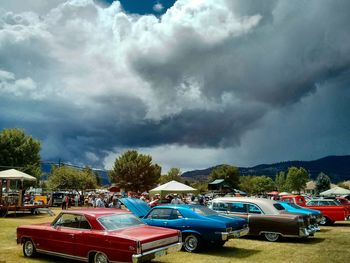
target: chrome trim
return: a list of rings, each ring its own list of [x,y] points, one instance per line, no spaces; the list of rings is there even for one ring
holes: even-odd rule
[[[179,241],[179,239],[178,235],[170,237],[154,241],[142,244],[142,251],[166,245],[174,243]]]
[[[54,252],[40,249],[36,249],[37,251],[37,252],[50,255],[61,257],[67,258],[71,259],[76,260],[87,262],[88,262],[88,258],[75,256],[62,253]]]
[[[232,231],[230,232],[217,232],[215,233],[221,235],[221,239],[224,241],[227,241],[228,239],[237,238],[247,235],[249,232],[249,227],[248,227],[241,229]]]
[[[182,243],[181,242],[173,244],[146,252],[145,253],[137,254],[132,255],[132,263],[139,263],[147,261],[149,261],[152,259],[165,255],[169,253],[180,251],[182,247]]]

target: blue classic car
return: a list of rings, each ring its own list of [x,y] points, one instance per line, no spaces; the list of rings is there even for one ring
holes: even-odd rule
[[[320,229],[318,225],[321,220],[323,216],[321,212],[317,210],[305,208],[293,203],[281,202],[279,202],[287,212],[292,213],[296,213],[309,215],[310,217],[310,219],[311,227],[315,229],[313,230],[319,231]]]
[[[151,208],[144,202],[142,200],[129,198],[124,198],[120,200],[128,209],[143,220],[148,225],[171,228],[181,230],[183,239],[183,248],[189,252],[195,252],[201,249],[206,244],[213,244],[218,246],[222,246],[229,239],[243,236],[249,233],[249,229],[247,224],[247,220],[236,217],[232,218],[218,213],[204,206],[196,205],[161,205]]]

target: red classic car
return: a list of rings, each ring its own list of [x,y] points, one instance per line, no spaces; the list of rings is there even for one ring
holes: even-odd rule
[[[64,257],[87,262],[134,262],[132,263],[148,261],[171,252],[175,252],[180,250],[182,246],[181,239],[182,241],[181,232],[176,230],[166,228],[154,227],[146,225],[136,217],[127,211],[119,209],[84,209],[80,210],[75,210],[65,211],[58,215],[56,219],[51,223],[21,226],[17,228],[17,244],[23,244],[23,252],[25,257],[31,257],[38,253],[42,253]]]
[[[281,201],[287,202],[294,203],[303,207],[304,207],[321,211],[323,215],[323,217],[319,223],[319,224],[324,225],[332,225],[335,221],[339,221],[350,220],[350,217],[348,208],[342,205],[336,201],[327,199],[314,199],[306,202],[305,197],[300,195],[292,195],[288,196],[282,196]]]

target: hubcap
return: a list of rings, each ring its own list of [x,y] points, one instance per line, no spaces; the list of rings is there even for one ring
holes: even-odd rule
[[[321,226],[322,225],[326,224],[326,220],[327,221],[325,217],[322,217],[322,218],[320,222]]]
[[[33,253],[34,248],[32,242],[28,241],[25,243],[25,252],[27,256],[31,256]]]
[[[98,263],[108,263],[108,260],[106,255],[101,253],[97,253],[95,256],[95,261],[93,262]]]
[[[278,239],[279,235],[275,233],[265,233],[265,238],[266,236],[267,240],[272,241],[276,241]]]
[[[198,239],[194,236],[191,235],[191,236],[186,237],[185,243],[185,247],[187,251],[192,251],[196,249],[198,245]]]

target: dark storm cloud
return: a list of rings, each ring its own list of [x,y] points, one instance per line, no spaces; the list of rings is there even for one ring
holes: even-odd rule
[[[155,148],[174,144],[186,158],[188,149],[219,149],[218,159],[209,154],[216,162],[230,161],[234,155],[242,163],[287,159],[299,156],[310,158],[324,154],[345,152],[349,145],[339,143],[347,138],[345,131],[349,126],[349,108],[347,104],[350,66],[349,1],[232,1],[228,0],[198,1],[179,0],[162,17],[127,15],[117,2],[103,8],[88,1],[53,2],[43,9],[26,7],[16,9],[14,5],[5,4],[0,12],[0,111],[0,128],[21,127],[43,142],[43,160],[63,159],[78,164],[101,165],[106,157],[121,149],[136,148]],[[318,139],[325,146],[313,148]],[[210,165],[214,160],[203,159],[203,163]],[[329,122],[334,128],[323,130]],[[265,151],[272,146],[277,148],[273,151]],[[20,10],[34,12],[19,14]],[[298,124],[301,114],[304,119]],[[289,146],[293,151],[285,151]],[[324,117],[321,121],[319,111]]]

